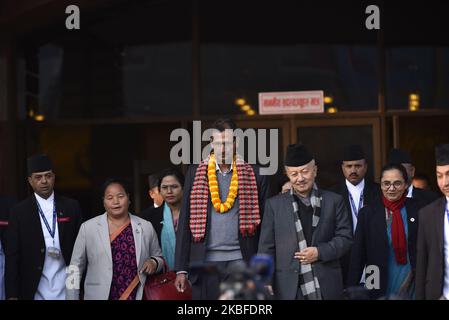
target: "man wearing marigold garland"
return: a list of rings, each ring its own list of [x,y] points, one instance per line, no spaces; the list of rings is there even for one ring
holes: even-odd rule
[[[179,292],[185,290],[189,267],[197,265],[212,265],[218,269],[219,273],[195,272],[189,276],[192,287],[192,293],[193,299],[206,299],[211,300],[219,298],[219,284],[226,279],[233,267],[243,261],[248,263],[253,255],[257,253],[260,225],[263,213],[264,203],[268,193],[268,180],[266,176],[261,176],[257,167],[247,164],[236,152],[237,142],[232,132],[237,128],[230,119],[218,119],[212,126],[213,131],[211,139],[212,151],[208,158],[204,160],[198,165],[190,166],[186,175],[183,199],[178,226],[175,256],[175,269],[177,273],[176,286]]]

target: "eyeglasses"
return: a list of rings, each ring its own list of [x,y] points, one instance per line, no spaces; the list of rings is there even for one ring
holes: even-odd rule
[[[381,182],[381,186],[384,190],[388,190],[392,186],[395,188],[393,189],[398,189],[402,187],[405,183],[402,181],[394,181],[393,183],[389,181],[383,181]]]

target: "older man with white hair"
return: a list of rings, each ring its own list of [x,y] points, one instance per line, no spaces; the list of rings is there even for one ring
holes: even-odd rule
[[[262,225],[258,253],[271,255],[276,262],[273,283],[273,291],[277,299],[288,300],[306,300],[343,299],[343,284],[341,268],[339,259],[348,252],[352,243],[352,232],[346,205],[342,197],[335,193],[318,189],[315,183],[317,168],[314,158],[302,144],[288,146],[285,164],[285,171],[292,185],[291,191],[276,196],[267,200]]]

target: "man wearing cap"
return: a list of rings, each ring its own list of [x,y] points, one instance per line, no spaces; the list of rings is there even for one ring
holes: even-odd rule
[[[11,209],[9,224],[7,231],[6,264],[5,278],[7,299],[46,300],[60,300],[65,299],[66,281],[66,265],[69,265],[73,248],[81,222],[81,210],[78,201],[55,194],[54,190],[55,176],[50,159],[45,155],[36,155],[28,159],[28,182],[35,193]]]
[[[275,261],[275,270],[273,282],[273,290],[276,298],[284,300],[303,300],[341,299],[343,295],[343,283],[339,258],[348,252],[352,243],[352,232],[348,213],[342,197],[335,193],[318,189],[315,183],[317,168],[313,157],[303,144],[288,145],[285,163],[285,171],[292,185],[290,191],[268,199],[265,206],[265,212],[262,224],[258,253],[272,255]]]
[[[409,187],[407,195],[407,198],[412,198],[416,199],[419,204],[419,208],[423,207],[437,199],[439,196],[434,192],[414,187],[412,182],[415,175],[415,168],[412,163],[411,155],[405,150],[395,148],[390,151],[389,159],[389,163],[393,163],[400,164],[406,169],[409,181],[408,182]]]
[[[419,222],[417,252],[416,283],[416,298],[429,300],[444,299],[449,300],[449,144],[436,146],[436,170],[437,182],[440,189],[444,196],[436,200],[419,211]]]
[[[350,221],[353,233],[355,233],[357,222],[358,213],[363,207],[373,203],[377,200],[381,198],[380,186],[376,183],[367,179],[366,176],[368,165],[365,154],[361,145],[349,145],[344,148],[343,153],[343,157],[341,167],[345,179],[330,189],[343,197],[346,206],[350,217]],[[349,268],[350,252],[341,259],[343,279],[346,288],[346,281]]]

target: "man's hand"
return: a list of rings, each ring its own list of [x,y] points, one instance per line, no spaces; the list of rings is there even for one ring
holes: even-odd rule
[[[177,274],[175,282],[175,286],[178,292],[184,292],[185,288],[186,288],[186,284],[187,278],[186,274],[182,273],[178,273],[180,274]]]
[[[315,263],[318,259],[318,249],[315,247],[309,247],[302,250],[304,251],[299,252],[295,252],[294,257],[294,258],[299,260],[303,265],[308,264]]]

